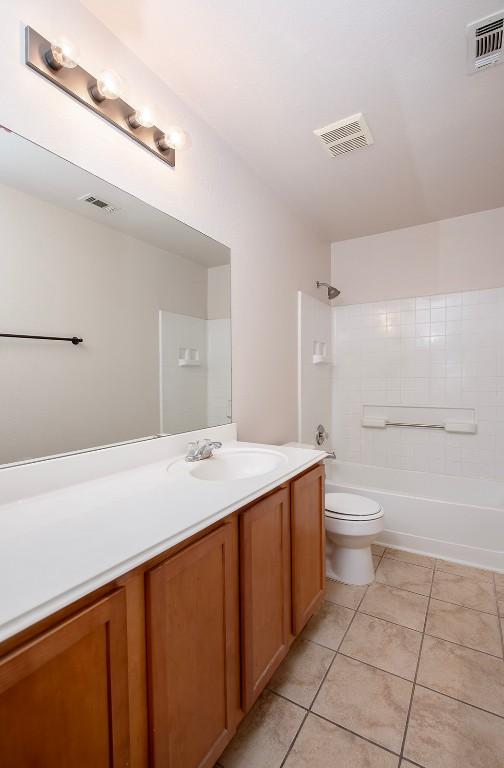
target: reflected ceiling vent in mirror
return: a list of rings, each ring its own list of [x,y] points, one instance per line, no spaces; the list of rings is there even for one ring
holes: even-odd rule
[[[504,9],[496,13],[472,23],[467,26],[467,44],[468,70],[470,74],[480,71],[490,66],[504,62],[503,36],[504,28]]]
[[[90,194],[86,194],[78,198],[79,201],[82,201],[92,205],[108,213],[117,213],[120,209]]]
[[[314,134],[319,137],[323,145],[332,156],[336,156],[374,144],[374,140],[364,117],[363,113],[358,113],[320,129],[315,130]]]

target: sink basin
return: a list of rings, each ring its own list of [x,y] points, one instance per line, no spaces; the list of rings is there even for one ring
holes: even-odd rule
[[[249,478],[270,472],[287,462],[287,458],[279,452],[268,450],[250,450],[239,451],[216,453],[210,458],[192,464],[189,471],[192,476],[201,480],[214,481],[229,481]]]

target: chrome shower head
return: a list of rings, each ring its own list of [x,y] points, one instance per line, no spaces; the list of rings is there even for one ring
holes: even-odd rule
[[[328,291],[328,299],[331,300],[335,298],[340,295],[341,291],[336,288],[325,282],[316,281],[317,288],[323,287],[327,287]]]

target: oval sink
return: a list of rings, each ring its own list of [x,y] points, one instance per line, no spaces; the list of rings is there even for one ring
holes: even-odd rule
[[[287,458],[283,454],[272,451],[262,450],[243,450],[243,451],[215,453],[211,458],[196,462],[190,467],[190,474],[196,478],[209,481],[229,481],[249,478],[270,472],[287,462]]]

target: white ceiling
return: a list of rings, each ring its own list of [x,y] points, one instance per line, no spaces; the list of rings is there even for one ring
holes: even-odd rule
[[[191,106],[295,209],[314,223],[321,235],[331,240],[346,239],[504,205],[504,64],[470,77],[466,72],[466,24],[504,7],[504,0],[253,0],[110,0],[84,0],[84,4]],[[375,140],[374,146],[332,159],[313,136],[313,130],[360,111],[364,112]]]
[[[47,150],[11,132],[0,130],[0,183],[8,185],[105,226],[119,231],[169,252],[192,260],[206,267],[211,267],[230,263],[230,252],[227,247],[209,237]],[[91,195],[105,201],[118,209],[115,213],[110,213],[78,199],[84,195]]]

